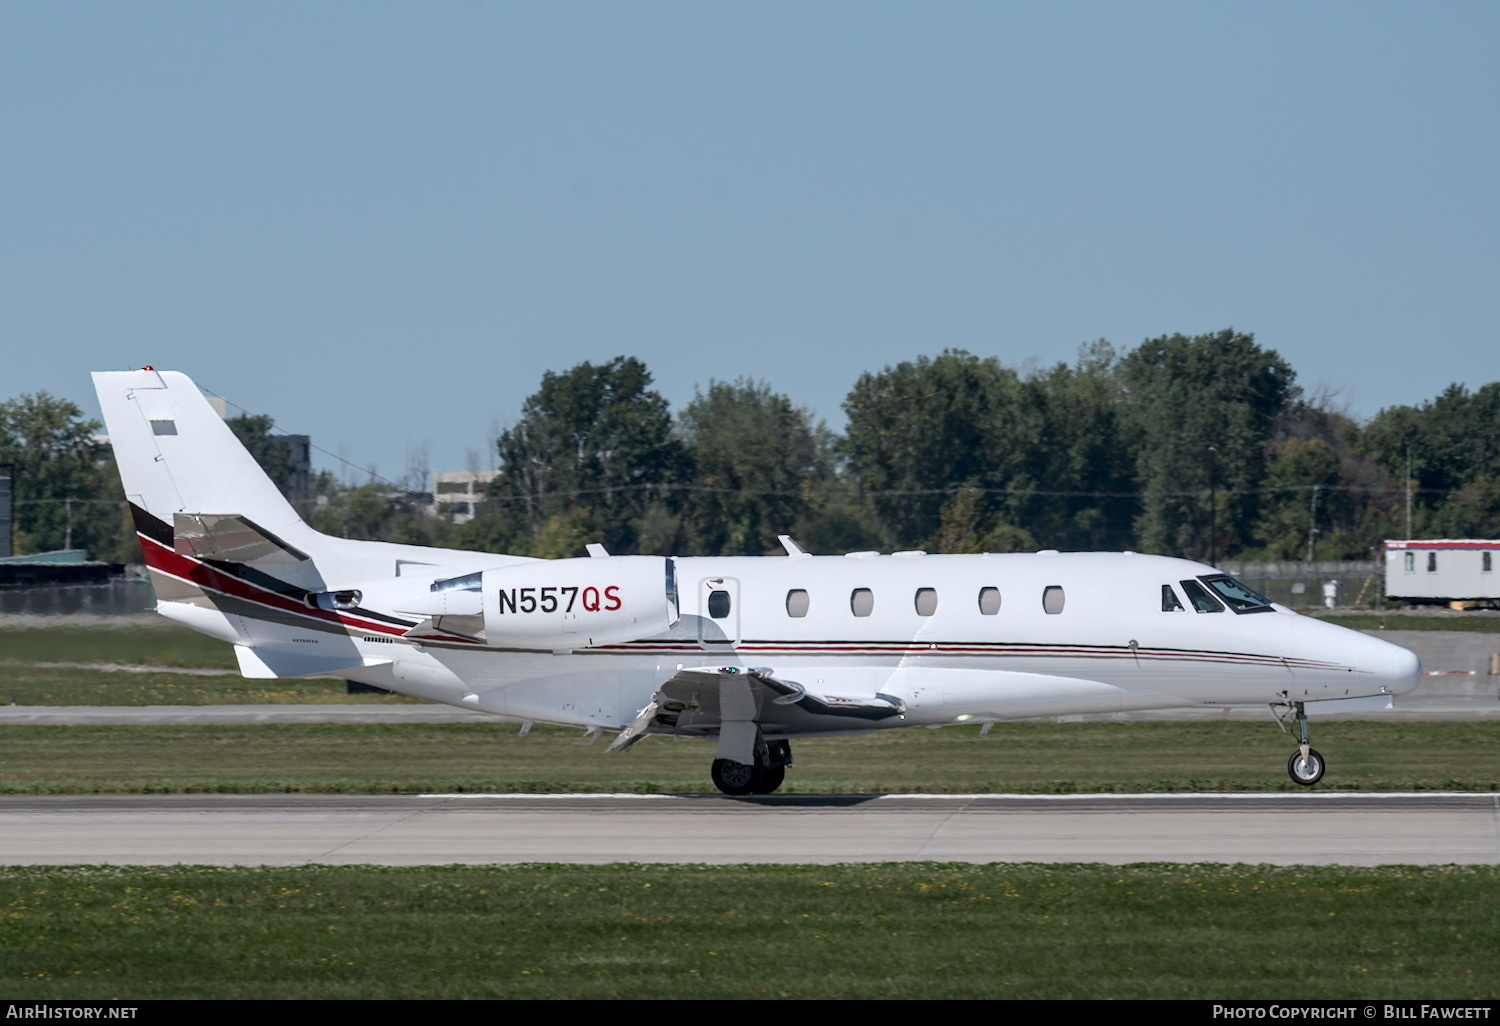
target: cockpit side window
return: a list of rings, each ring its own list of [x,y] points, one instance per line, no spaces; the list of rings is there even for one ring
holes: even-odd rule
[[[1170,584],[1163,584],[1161,588],[1161,608],[1163,612],[1183,611],[1184,607]]]
[[[1184,580],[1179,583],[1197,613],[1217,613],[1223,611],[1223,605],[1209,593],[1197,580]]]
[[[1256,613],[1273,611],[1271,601],[1235,579],[1226,575],[1216,575],[1199,578],[1216,592],[1229,606],[1235,613]]]

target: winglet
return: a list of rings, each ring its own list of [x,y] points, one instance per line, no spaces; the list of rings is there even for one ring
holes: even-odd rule
[[[591,558],[604,558],[610,555],[603,544],[595,543],[590,543],[586,545],[586,551]]]

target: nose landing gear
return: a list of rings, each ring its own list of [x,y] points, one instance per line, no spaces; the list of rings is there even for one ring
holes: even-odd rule
[[[1326,765],[1321,754],[1310,746],[1304,702],[1293,702],[1289,711],[1294,712],[1299,730],[1300,743],[1298,751],[1291,756],[1288,762],[1288,774],[1292,781],[1303,786],[1311,786],[1317,784],[1323,777]],[[1286,733],[1285,715],[1277,712],[1278,722]]]

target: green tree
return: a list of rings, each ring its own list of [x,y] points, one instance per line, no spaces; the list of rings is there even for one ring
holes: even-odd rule
[[[1142,509],[1136,520],[1137,543],[1145,550],[1212,559],[1247,546],[1253,537],[1258,493],[1265,471],[1268,447],[1275,418],[1299,395],[1290,366],[1274,351],[1259,347],[1251,334],[1227,330],[1193,337],[1177,334],[1148,340],[1122,358],[1119,372],[1128,397],[1127,407]]]
[[[16,551],[37,552],[73,547],[85,549],[96,556],[115,557],[120,546],[122,496],[118,481],[94,436],[101,424],[85,419],[77,405],[40,391],[0,403],[0,472],[11,475]]]
[[[1326,441],[1319,438],[1303,439],[1291,438],[1278,446],[1265,478],[1265,492],[1257,534],[1266,540],[1261,555],[1278,560],[1308,559],[1308,552],[1318,553],[1318,538],[1334,520],[1332,509],[1340,500],[1340,459]]]
[[[1134,545],[1133,521],[1140,507],[1135,492],[1136,455],[1123,413],[1125,393],[1120,380],[1119,360],[1110,344],[1102,340],[1082,346],[1075,365],[1061,364],[1027,378],[1025,385],[1042,426],[1033,444],[1024,479],[1033,490],[1016,489],[1011,498],[1011,518],[1027,536],[1034,536],[1044,547],[1079,550],[1122,549]]]
[[[1498,528],[1489,513],[1483,480],[1500,478],[1500,382],[1487,384],[1472,393],[1464,386],[1454,383],[1435,399],[1416,406],[1400,406],[1383,409],[1360,434],[1358,448],[1380,464],[1396,480],[1406,482],[1409,451],[1415,502],[1413,533],[1417,537],[1439,535],[1455,537],[1492,535]],[[1404,511],[1395,520],[1405,534]]]
[[[978,517],[994,516],[1007,507],[1005,497],[1026,469],[1029,455],[1040,435],[1041,423],[1016,373],[993,358],[981,358],[960,350],[948,350],[934,358],[924,357],[860,376],[844,405],[850,424],[842,447],[857,484],[884,524],[893,545],[939,544],[943,506],[964,490],[975,489],[984,495]]]
[[[497,439],[502,471],[492,484],[485,521],[460,536],[483,541],[487,546],[520,553],[552,556],[577,555],[578,539],[600,541],[613,552],[638,552],[642,547],[674,549],[679,531],[677,486],[685,476],[688,458],[682,443],[674,436],[667,401],[650,388],[651,377],[641,360],[620,357],[602,366],[585,362],[564,373],[545,373],[540,388],[525,402],[520,421]]]
[[[809,512],[814,485],[826,472],[826,463],[811,416],[764,383],[743,379],[732,384],[714,381],[683,410],[678,424],[693,461],[692,483],[683,505],[691,530],[694,553],[751,555],[779,551],[777,535],[790,532]]]
[[[338,486],[328,474],[319,475],[318,483],[321,498],[309,521],[316,530],[333,536],[365,540],[378,540],[417,545],[446,545],[453,531],[452,525],[426,514],[424,495],[392,488],[378,488],[373,482],[351,488]]]
[[[263,414],[244,414],[229,419],[225,422],[283,494],[290,498],[292,467],[287,441],[272,434],[274,422],[270,416]]]
[[[1259,546],[1246,554],[1256,558],[1299,560],[1308,558],[1310,540],[1312,559],[1370,559],[1389,532],[1390,518],[1397,502],[1396,485],[1382,467],[1356,449],[1359,426],[1346,414],[1334,408],[1331,395],[1291,402],[1275,422],[1254,534]]]

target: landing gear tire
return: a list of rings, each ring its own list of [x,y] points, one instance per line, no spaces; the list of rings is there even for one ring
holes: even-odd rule
[[[1300,749],[1291,756],[1288,762],[1288,774],[1295,783],[1305,786],[1315,785],[1322,779],[1325,769],[1325,764],[1321,755],[1316,750],[1309,748],[1305,759]]]
[[[712,761],[711,774],[714,785],[723,793],[736,796],[756,793],[755,785],[759,776],[754,766],[726,759],[716,759]]]
[[[757,767],[752,786],[752,794],[769,794],[774,792],[783,784],[785,777],[785,766],[777,766],[768,767]]]

